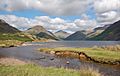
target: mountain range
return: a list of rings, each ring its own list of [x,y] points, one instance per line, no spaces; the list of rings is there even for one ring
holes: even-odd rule
[[[57,31],[58,32],[53,33],[47,30],[42,26],[41,25],[37,25],[28,29],[25,31],[21,31],[14,27],[13,27],[4,21],[5,20],[0,19],[0,40],[2,39],[6,39],[5,37],[12,39],[14,39],[15,37],[13,36],[17,36],[16,37],[16,39],[21,38],[20,40],[22,40],[22,38],[27,38],[24,40],[30,40],[39,39],[37,40],[45,39],[60,40],[120,40],[120,20],[112,24],[103,26],[104,27],[98,27],[96,28],[92,31],[88,31],[84,30],[80,31],[76,31],[75,33],[71,34],[65,31],[61,30]],[[6,36],[8,35],[11,37]],[[15,35],[10,35],[13,34]]]

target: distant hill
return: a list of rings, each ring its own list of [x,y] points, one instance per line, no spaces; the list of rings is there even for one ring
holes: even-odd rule
[[[62,30],[60,30],[54,33],[54,35],[60,39],[64,39],[70,35],[71,34]]]
[[[95,37],[91,38],[94,40],[113,40],[111,41],[116,40],[120,40],[120,20],[112,24],[104,31],[100,34]]]
[[[39,25],[35,26],[31,28],[30,28],[27,30],[23,32],[26,33],[37,36],[37,38],[41,38],[50,39],[57,39],[53,33],[49,31],[48,31],[42,26]]]
[[[82,31],[78,31],[74,33],[66,38],[64,39],[67,40],[85,40],[86,39],[86,35],[81,32]]]
[[[3,20],[1,18],[0,21],[0,33],[14,33],[21,32],[19,30],[14,27],[11,26]]]

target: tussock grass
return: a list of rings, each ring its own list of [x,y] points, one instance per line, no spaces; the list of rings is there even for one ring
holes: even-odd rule
[[[99,71],[99,70],[92,67],[86,66],[85,66],[81,68],[80,72],[80,76],[103,76]]]
[[[17,59],[11,58],[1,58],[0,61],[0,76],[102,76],[99,72],[99,71],[90,67],[89,68],[85,66],[81,69],[79,70],[81,71],[77,70],[76,70],[64,68],[60,67],[62,68],[48,67],[44,67],[30,63],[27,63],[23,61]]]
[[[107,51],[120,51],[120,45],[116,45],[112,46],[114,45],[108,45],[110,46],[106,46],[98,47]]]
[[[31,64],[26,64],[28,65],[16,66],[0,66],[0,76],[102,76],[99,72],[89,68],[90,69],[81,69],[80,71],[76,70],[74,70],[62,68],[47,67],[43,67]]]

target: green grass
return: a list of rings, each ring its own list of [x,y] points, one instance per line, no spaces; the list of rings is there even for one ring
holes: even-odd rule
[[[61,47],[57,48],[42,48],[38,50],[45,52],[48,51],[74,51],[83,52],[87,54],[89,56],[95,59],[99,60],[99,59],[104,61],[108,60],[106,61],[111,61],[120,60],[120,51],[107,51],[101,48],[70,48],[64,47]]]
[[[79,71],[80,70],[74,70],[62,68],[58,68],[48,67],[43,67],[35,65],[29,64],[25,65],[19,66],[5,66],[1,65],[0,68],[0,76],[102,76],[99,72],[92,69],[85,69],[86,71],[83,70],[83,69]]]
[[[17,33],[15,34],[0,34],[0,40],[12,40],[25,41],[31,41],[33,40],[21,33]]]

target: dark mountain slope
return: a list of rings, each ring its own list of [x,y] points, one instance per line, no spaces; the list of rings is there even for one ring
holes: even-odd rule
[[[0,33],[14,33],[21,32],[19,30],[14,27],[11,26],[3,20],[1,18],[0,21]]]
[[[86,37],[87,36],[80,31],[78,31],[74,33],[66,38],[64,39],[67,40],[85,40]]]
[[[110,25],[107,29],[97,36],[92,38],[94,40],[110,40],[114,41],[115,40],[120,40],[120,20]]]

